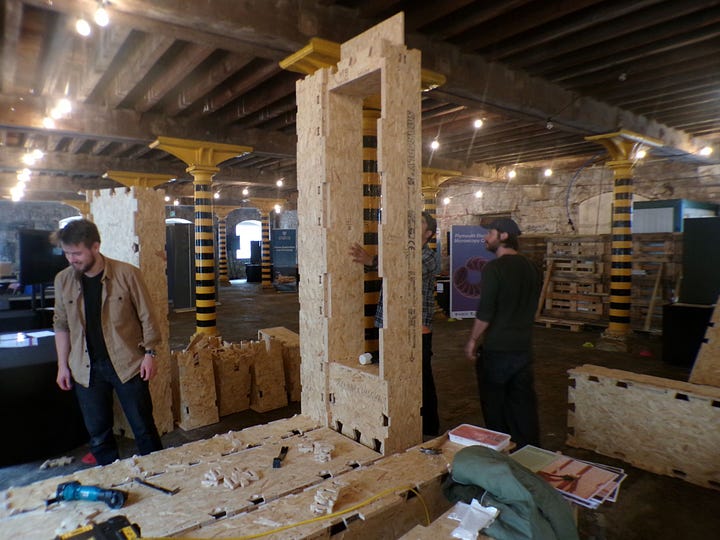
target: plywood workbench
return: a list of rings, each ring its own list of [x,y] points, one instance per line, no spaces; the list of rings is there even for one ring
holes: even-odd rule
[[[440,455],[427,455],[414,446],[405,452],[386,457],[328,428],[322,428],[306,417],[299,415],[294,417],[139,457],[129,458],[104,467],[96,467],[0,493],[0,535],[4,538],[47,539],[62,531],[73,530],[89,518],[97,524],[119,514],[140,526],[144,537],[175,536],[206,538],[234,537],[269,531],[316,517],[310,507],[318,487],[340,483],[344,486],[334,510],[343,512],[375,497],[370,503],[338,516],[274,534],[270,538],[321,538],[330,536],[330,531],[345,531],[347,537],[397,538],[416,525],[438,517],[451,505],[441,495],[440,485],[459,446],[442,437],[424,444],[443,448]],[[57,503],[46,509],[45,500],[53,496],[57,485],[70,480],[128,491],[128,500],[123,508],[113,511],[101,502],[73,501]],[[211,468],[227,475],[233,468],[253,470],[260,479],[234,491],[222,485],[208,487],[201,484],[204,476]],[[314,442],[334,445],[331,461],[316,462],[312,453],[302,454],[297,445]],[[148,481],[170,489],[181,488],[176,495],[170,496],[131,481],[134,476],[145,476]],[[278,455],[281,446],[289,446],[289,451],[280,468],[272,469],[273,457]]]

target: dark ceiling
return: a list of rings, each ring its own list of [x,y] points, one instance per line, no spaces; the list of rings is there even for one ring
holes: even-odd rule
[[[661,139],[665,145],[654,153],[661,158],[716,162],[720,147],[720,1],[710,0],[507,0],[501,1],[431,0],[112,0],[107,7],[111,23],[103,29],[92,22],[96,0],[4,0],[0,13],[2,33],[0,99],[0,196],[8,196],[25,153],[38,148],[46,154],[33,166],[26,199],[52,200],[78,198],[80,190],[118,185],[102,176],[108,169],[173,175],[178,180],[164,186],[173,196],[192,194],[184,164],[169,154],[147,147],[159,135],[253,146],[254,152],[225,163],[216,177],[224,201],[239,202],[243,186],[255,197],[289,197],[295,188],[295,82],[301,75],[282,70],[277,63],[318,36],[341,43],[398,11],[405,11],[407,44],[423,52],[423,67],[444,74],[448,82],[423,95],[423,166],[459,169],[472,179],[478,163],[492,167],[501,177],[510,167],[574,167],[602,149],[583,137],[622,128]],[[42,120],[64,95],[74,104],[72,112],[47,129]],[[79,16],[91,20],[92,35],[82,38],[74,29]],[[715,144],[715,153],[709,158],[696,157],[697,149]],[[437,137],[441,147],[432,152],[428,144]],[[472,122],[479,118],[485,123],[477,130]]]

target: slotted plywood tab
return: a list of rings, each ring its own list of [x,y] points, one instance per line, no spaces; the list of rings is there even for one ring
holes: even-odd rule
[[[689,379],[691,383],[709,385],[716,387],[720,387],[720,308],[716,304],[710,324],[707,329],[704,342],[701,345],[700,350]]]

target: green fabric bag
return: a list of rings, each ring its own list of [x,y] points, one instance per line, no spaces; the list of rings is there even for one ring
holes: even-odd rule
[[[451,476],[443,486],[444,495],[452,502],[462,501],[469,504],[474,497],[484,505],[499,508],[499,517],[483,533],[498,540],[579,540],[570,505],[557,491],[544,480],[506,455],[482,446],[470,446],[459,451],[454,457]]]

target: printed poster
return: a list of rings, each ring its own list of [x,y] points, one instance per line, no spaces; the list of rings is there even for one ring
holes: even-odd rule
[[[450,248],[450,318],[474,318],[480,296],[482,269],[487,262],[495,258],[495,254],[485,248],[484,237],[488,230],[483,227],[474,225],[453,225],[451,229]]]
[[[271,252],[273,267],[273,285],[279,291],[293,292],[297,290],[297,262],[296,229],[276,229],[271,231]]]

